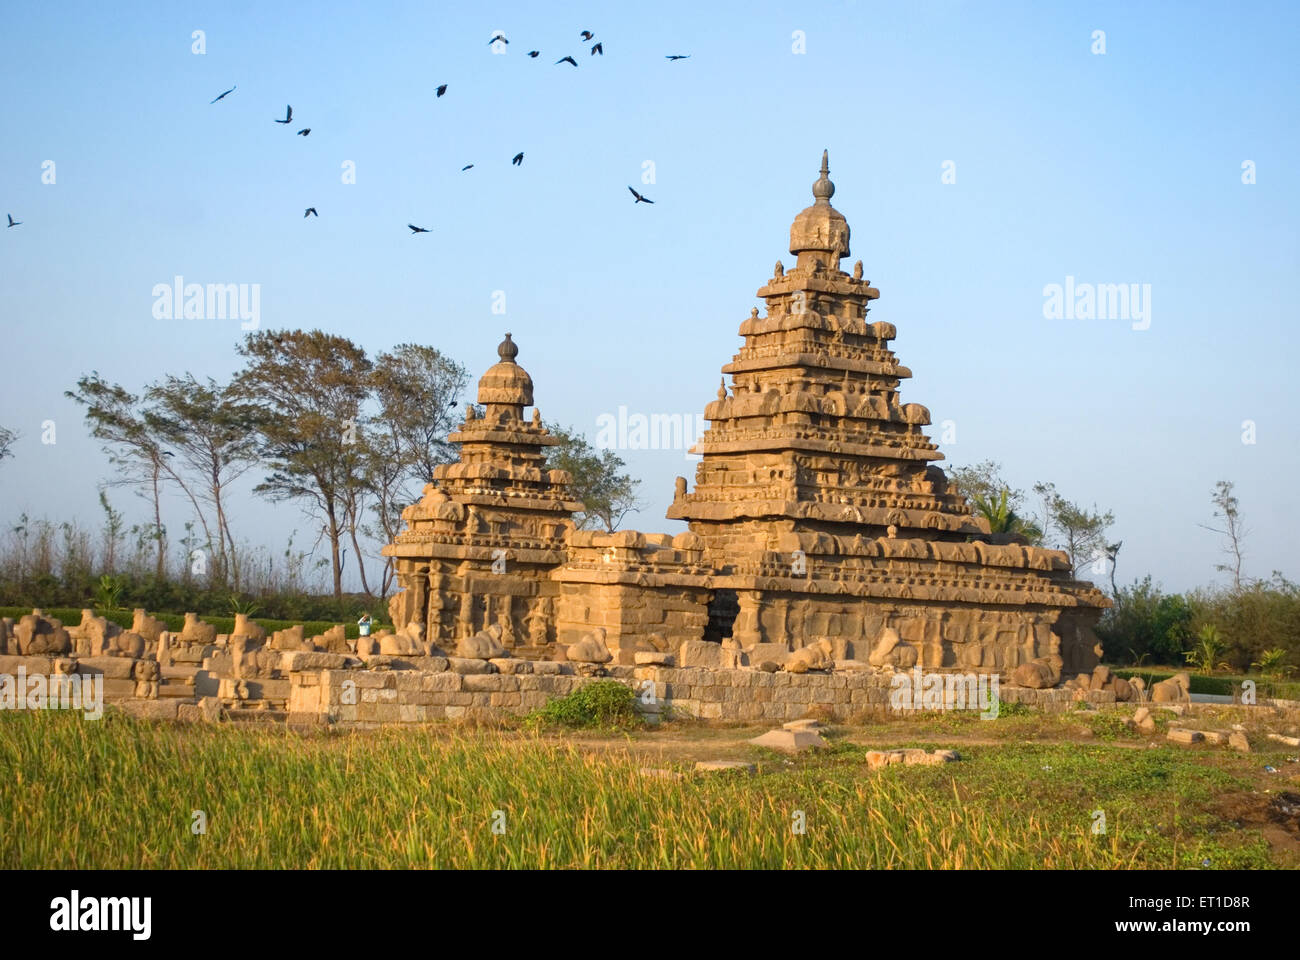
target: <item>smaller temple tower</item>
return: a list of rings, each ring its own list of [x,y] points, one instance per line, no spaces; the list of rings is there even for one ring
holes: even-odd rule
[[[438,466],[420,501],[402,512],[408,527],[383,552],[396,560],[399,590],[389,605],[395,628],[420,631],[425,639],[445,648],[494,624],[500,628],[502,644],[519,656],[537,656],[554,638],[552,625],[555,588],[548,573],[565,560],[565,537],[581,504],[569,498],[570,474],[546,468],[545,449],[559,442],[543,427],[536,407],[530,420],[524,418],[524,408],[533,405],[533,381],[516,360],[519,349],[508,332],[498,348],[499,361],[480,378],[476,399],[484,414],[467,404],[465,421],[448,439],[461,447],[460,461]]]

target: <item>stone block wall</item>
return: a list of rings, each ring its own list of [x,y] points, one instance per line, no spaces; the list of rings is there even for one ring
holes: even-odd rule
[[[440,720],[470,718],[489,719],[503,713],[524,714],[539,708],[552,698],[564,696],[602,677],[578,674],[572,664],[504,660],[488,662],[447,659],[447,668],[438,672],[419,670],[363,671],[321,668],[313,663],[290,671],[289,722],[296,725],[326,725],[344,729],[369,729],[388,724],[419,724]],[[794,674],[753,670],[611,665],[605,668],[608,677],[630,685],[639,695],[638,707],[644,714],[708,720],[784,722],[812,715],[837,721],[898,716],[889,706],[890,676],[869,671]],[[1026,688],[1001,688],[1004,702],[1025,703],[1053,713],[1068,710],[1076,699],[1113,704],[1115,695],[1108,691],[1035,690]]]

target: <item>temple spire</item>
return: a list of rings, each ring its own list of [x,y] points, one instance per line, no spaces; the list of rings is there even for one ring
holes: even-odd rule
[[[812,191],[817,204],[828,204],[835,191],[835,186],[829,178],[828,159],[828,151],[824,149],[820,171],[820,177],[813,186]]]

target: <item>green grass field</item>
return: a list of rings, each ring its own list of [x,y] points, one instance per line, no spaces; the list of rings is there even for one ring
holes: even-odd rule
[[[1006,741],[962,746],[958,764],[867,770],[866,744],[835,735],[831,749],[793,760],[746,745],[732,732],[679,723],[631,734],[566,734],[442,727],[346,735],[302,735],[279,729],[148,724],[111,711],[98,722],[67,712],[0,713],[0,868],[484,868],[605,867],[632,868],[1204,868],[1294,866],[1293,856],[1240,818],[1258,784],[1264,756],[1104,742],[1025,742],[1019,731],[1041,721],[1055,731],[1074,721],[1024,717],[998,721]],[[692,750],[757,760],[759,773],[691,774],[692,762],[670,748],[688,742]],[[906,731],[894,723],[891,746],[950,746],[945,724]],[[645,776],[646,766],[683,771],[681,779]],[[196,809],[206,812],[207,834],[191,832]],[[1106,834],[1092,833],[1096,810],[1105,811]],[[793,832],[798,810],[805,816],[806,832]]]

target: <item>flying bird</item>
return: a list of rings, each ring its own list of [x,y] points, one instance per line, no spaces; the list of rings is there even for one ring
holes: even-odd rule
[[[310,134],[312,128],[304,128],[304,129],[297,131],[297,135],[306,136]]]
[[[507,44],[509,43],[508,39],[502,33],[495,33],[489,43],[489,45],[498,41]]]
[[[521,152],[512,158],[512,164],[517,166],[521,165],[525,154]]]
[[[291,123],[292,119],[292,109],[291,105],[287,105],[286,112],[286,118],[283,120],[275,120],[274,122],[285,125]]]
[[[582,40],[587,41],[591,40],[594,35],[591,31],[587,30],[583,30],[580,35]]]
[[[318,218],[318,213],[315,207],[310,207],[305,210],[304,219],[311,215],[316,215]]]
[[[690,55],[668,55],[665,57],[671,61],[690,58]]]
[[[11,214],[7,214],[8,220],[7,228],[11,228],[18,225],[22,225],[22,221],[15,221]]]
[[[646,203],[653,204],[655,201],[650,200],[637,192],[637,191],[630,186],[628,188],[634,197],[635,199],[634,203]]]
[[[220,100],[226,97],[229,93],[233,92],[236,88],[235,86],[231,86],[233,87],[224,92],[219,95],[211,101],[210,100],[210,105],[215,103]]]
[[[466,171],[470,169],[475,165],[473,164],[469,164],[461,168],[462,172]]]
[[[437,87],[436,92],[436,96],[440,98],[444,95],[447,89],[447,84],[442,84]]]
[[[591,49],[591,55],[599,54],[603,56],[603,44],[598,42]]]
[[[555,65],[562,63],[567,62],[575,67],[579,66],[572,56],[567,56],[557,61],[556,60]]]
[[[540,51],[536,50],[532,50],[534,51],[529,51],[527,55],[531,58],[536,58],[540,55]]]
[[[430,232],[428,229],[416,226],[412,224],[408,224],[409,229],[412,231],[412,235],[420,233],[425,233]]]

